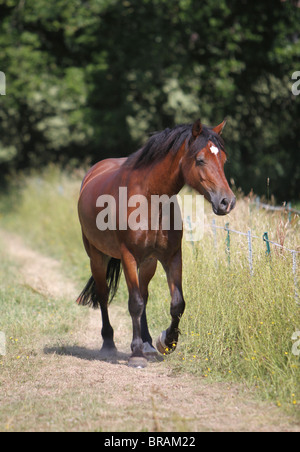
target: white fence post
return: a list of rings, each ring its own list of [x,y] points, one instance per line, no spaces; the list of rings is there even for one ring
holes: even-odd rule
[[[296,304],[300,306],[299,299],[298,289],[297,272],[297,254],[295,250],[292,251],[293,265],[294,285],[295,287],[295,298]]]

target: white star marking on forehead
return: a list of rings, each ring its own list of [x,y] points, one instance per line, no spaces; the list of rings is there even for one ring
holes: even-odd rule
[[[212,145],[210,146],[210,150],[213,154],[217,155],[219,152],[219,150],[216,146]]]

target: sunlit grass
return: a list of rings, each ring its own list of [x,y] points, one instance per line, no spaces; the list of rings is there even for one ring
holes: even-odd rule
[[[259,389],[264,396],[273,400],[280,405],[286,403],[293,407],[300,406],[300,359],[292,353],[292,334],[300,329],[300,311],[296,303],[294,279],[291,253],[271,245],[271,256],[266,256],[266,245],[262,239],[263,231],[269,231],[270,240],[280,241],[280,229],[285,221],[280,215],[270,215],[255,209],[244,200],[240,200],[234,213],[225,219],[217,219],[217,225],[224,225],[228,220],[232,229],[245,232],[251,227],[253,235],[260,237],[252,240],[253,260],[253,274],[251,277],[248,257],[249,253],[247,237],[230,233],[230,265],[226,249],[226,231],[217,229],[217,242],[215,243],[211,226],[212,216],[207,209],[206,228],[203,240],[194,244],[194,249],[188,242],[183,242],[184,253],[183,278],[184,293],[187,305],[181,324],[182,333],[178,350],[170,358],[176,369],[184,371],[188,370],[209,379],[217,380],[244,381],[250,386]],[[162,283],[163,273],[161,270],[152,284],[151,299],[149,303],[149,316],[152,328],[157,332],[166,327],[169,311],[169,298],[167,285]],[[285,229],[284,243],[291,248],[299,249],[299,230],[295,220],[292,224],[288,224]],[[163,309],[164,314],[157,315]],[[299,279],[299,268],[296,277]]]
[[[78,316],[78,309],[75,303],[70,303],[68,299],[55,300],[50,297],[38,292],[29,286],[24,285],[18,273],[19,269],[15,262],[9,260],[4,252],[6,243],[0,242],[1,261],[0,262],[0,331],[5,334],[6,342],[6,355],[0,358],[0,374],[4,369],[8,372],[13,372],[17,365],[17,372],[26,371],[28,363],[32,364],[35,360],[36,355],[40,353],[46,343],[72,336],[72,332],[77,330],[83,320],[83,316]]]
[[[180,326],[182,333],[177,351],[168,359],[175,370],[192,372],[209,380],[218,381],[241,381],[281,406],[289,406],[295,410],[300,407],[300,358],[292,353],[292,335],[300,329],[300,313],[295,301],[295,290],[291,254],[271,245],[271,255],[266,257],[266,245],[261,236],[267,231],[270,239],[290,248],[299,250],[299,219],[293,215],[291,224],[285,214],[267,212],[260,210],[247,198],[238,200],[236,209],[226,218],[216,218],[211,212],[210,206],[206,206],[204,239],[196,243],[194,249],[189,242],[183,242],[183,285],[187,307]],[[41,252],[59,258],[64,264],[66,273],[84,283],[90,274],[89,263],[83,248],[80,228],[77,216],[77,200],[82,174],[69,175],[52,166],[40,176],[34,175],[20,180],[19,186],[12,189],[11,193],[0,200],[1,218],[0,225],[23,236],[30,245]],[[150,328],[154,335],[167,328],[170,322],[170,298],[165,276],[161,266],[150,285],[150,298],[148,306],[148,315]],[[247,237],[230,233],[230,266],[226,252],[226,231],[218,229],[215,242],[211,226],[214,217],[218,226],[224,226],[228,221],[231,229],[246,232],[250,229],[258,238],[252,238],[253,256],[253,277],[250,274]],[[127,303],[126,287],[123,279],[116,302]],[[19,333],[12,332],[11,336],[18,339]],[[299,281],[300,258],[296,277]],[[25,296],[21,290],[19,296]]]
[[[66,264],[65,268],[67,272],[71,271],[76,278],[86,279],[89,273],[89,267],[82,242],[81,231],[77,215],[77,203],[82,174],[68,174],[61,171],[55,166],[50,166],[42,173],[33,172],[29,177],[18,175],[15,186],[11,188],[7,196],[0,198],[0,205],[1,225],[8,230],[22,235],[26,242],[41,252],[61,260]]]

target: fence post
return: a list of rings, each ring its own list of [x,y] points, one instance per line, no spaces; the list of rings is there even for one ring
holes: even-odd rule
[[[266,244],[266,256],[270,256],[271,251],[269,242],[268,233],[269,232],[265,232],[263,235],[263,240]]]
[[[249,230],[248,233],[248,241],[249,259],[250,275],[252,278],[253,274],[253,260],[252,247],[252,243],[251,230]]]
[[[192,244],[193,252],[195,255],[195,247],[193,233],[192,229],[192,225],[190,216],[187,216],[187,223],[189,228],[190,238],[191,238],[190,240]]]
[[[289,223],[291,223],[292,219],[291,204],[291,202],[289,202],[287,208],[288,206],[288,215]]]
[[[228,259],[228,265],[230,266],[231,261],[230,254],[230,238],[229,223],[226,223],[225,228],[225,229],[227,232],[226,241],[225,239],[226,247],[226,251]]]
[[[255,200],[256,204],[256,209],[259,210],[260,206],[260,198],[258,195]]]
[[[292,251],[293,265],[294,285],[295,289],[295,298],[296,304],[300,306],[299,299],[298,289],[297,272],[297,255],[295,250]]]

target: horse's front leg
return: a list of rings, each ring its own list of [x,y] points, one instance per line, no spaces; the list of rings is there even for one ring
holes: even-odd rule
[[[167,354],[173,352],[177,346],[179,334],[179,323],[185,309],[185,303],[182,288],[182,254],[180,249],[175,254],[169,262],[164,267],[167,275],[171,296],[171,309],[170,311],[172,319],[171,325],[167,330],[162,332],[157,341],[156,345],[159,352],[163,354]]]
[[[134,367],[139,367],[143,368],[147,366],[147,360],[143,352],[143,343],[141,331],[141,319],[144,309],[144,301],[140,291],[138,275],[137,264],[133,255],[126,249],[122,253],[122,263],[129,293],[129,311],[132,319],[133,331],[133,337],[131,345],[132,354],[129,360],[129,366]]]

